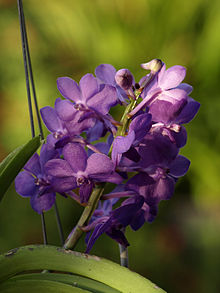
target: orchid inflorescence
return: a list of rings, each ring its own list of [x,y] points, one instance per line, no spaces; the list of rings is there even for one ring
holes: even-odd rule
[[[181,82],[185,79],[186,69],[177,65],[167,69],[164,63],[157,58],[147,63],[141,65],[143,69],[150,71],[137,84],[128,68],[117,71],[111,64],[103,64],[98,66],[95,71],[96,78],[91,74],[84,75],[78,84],[72,79],[68,77],[58,78],[57,83],[58,89],[64,98],[57,98],[54,108],[47,106],[41,109],[41,116],[50,133],[42,147],[39,156],[36,152],[15,179],[15,186],[17,193],[24,197],[29,197],[32,208],[40,214],[50,209],[55,204],[56,192],[65,197],[69,196],[86,208],[90,203],[91,198],[95,193],[96,199],[92,201],[93,206],[85,224],[79,228],[86,233],[87,252],[89,252],[97,238],[104,233],[125,247],[129,245],[124,233],[126,227],[129,226],[136,231],[146,222],[152,222],[157,216],[159,201],[171,199],[176,181],[188,171],[190,161],[178,152],[186,143],[187,137],[186,130],[183,125],[191,121],[198,111],[200,104],[189,96],[192,90],[191,85]],[[119,123],[109,113],[110,109],[118,104],[125,110]],[[75,232],[74,228],[69,237]]]

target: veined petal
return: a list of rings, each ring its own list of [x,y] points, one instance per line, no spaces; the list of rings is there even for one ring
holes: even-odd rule
[[[63,149],[63,153],[64,159],[68,162],[72,169],[72,173],[73,171],[75,174],[79,171],[85,171],[87,164],[87,154],[83,147],[79,144],[75,143],[68,143]]]
[[[51,107],[47,106],[41,109],[40,110],[41,115],[44,122],[44,123],[50,132],[55,132],[63,129],[61,122],[58,117],[56,111]]]
[[[157,166],[159,165],[166,168],[175,158],[177,155],[179,150],[178,149],[175,144],[171,142],[169,138],[160,134],[156,134],[152,135],[147,135],[144,140],[142,145],[139,149],[139,153],[142,158],[140,162],[140,166],[146,168],[150,166]]]
[[[111,220],[107,220],[106,222],[98,224],[95,228],[91,236],[88,241],[86,252],[86,253],[90,253],[89,252],[94,244],[98,237],[109,229],[111,225]]]
[[[63,96],[64,97],[73,101],[77,103],[78,102],[80,102],[82,98],[81,97],[81,92],[79,87],[77,83],[72,79],[68,77],[62,77],[57,79],[57,85],[58,89]]]
[[[183,109],[180,114],[177,118],[175,122],[181,124],[189,123],[195,116],[197,113],[200,107],[200,103],[191,98],[188,97],[188,101],[186,106]]]
[[[135,133],[133,130],[126,136],[119,136],[114,139],[113,143],[113,147],[117,153],[121,153],[120,154],[124,153],[129,150],[135,138]]]
[[[156,100],[150,107],[150,112],[152,115],[152,120],[155,122],[161,122],[165,124],[169,124],[176,121],[176,119],[183,109],[186,104],[186,102],[185,100],[175,101],[175,103],[170,102],[165,100]]]
[[[99,113],[103,114],[104,115],[108,114],[109,111],[111,107],[115,106],[117,102],[117,95],[115,87],[114,87],[110,85],[106,85],[102,87],[101,91],[100,91],[89,99],[88,101],[87,99],[87,104],[89,108],[93,109]]]
[[[51,180],[51,186],[55,192],[59,192],[59,193],[71,191],[73,189],[77,187],[76,178],[72,176],[70,178],[70,176],[68,177],[53,177]]]
[[[174,187],[175,183],[174,179],[169,176],[166,176],[166,178],[160,178],[155,184],[154,189],[151,190],[153,191],[151,195],[153,198],[157,198],[159,201],[162,200],[166,200],[170,199],[174,192]]]
[[[16,192],[20,195],[24,197],[28,197],[32,196],[37,192],[38,188],[35,183],[35,179],[31,174],[26,171],[23,171],[19,173],[15,179],[15,186]]]
[[[30,202],[32,207],[36,212],[40,214],[44,211],[46,211],[50,209],[53,205],[55,201],[56,196],[55,193],[47,193],[40,196],[37,194],[31,197]]]
[[[93,187],[93,183],[88,183],[90,184],[85,184],[81,186],[80,185],[79,191],[80,199],[81,203],[85,203],[88,202],[90,196],[92,192]]]
[[[189,168],[190,164],[190,160],[189,160],[185,157],[181,155],[178,155],[174,161],[171,164],[169,168],[169,174],[177,178],[185,175],[187,172]]]
[[[89,175],[89,177],[97,182],[110,182],[116,184],[120,184],[124,180],[118,173],[114,172],[110,174],[93,174]]]
[[[56,177],[67,177],[74,176],[74,172],[71,167],[69,163],[67,161],[60,159],[53,159],[49,161],[45,164],[45,172],[48,176],[49,175]]]
[[[24,169],[27,171],[31,173],[36,176],[40,174],[41,174],[41,168],[39,155],[36,153],[28,160],[29,161],[25,164]]]
[[[177,88],[184,90],[188,95],[193,91],[193,87],[190,85],[186,83],[181,83]]]
[[[59,155],[56,149],[47,143],[45,144],[43,144],[41,148],[40,157],[40,163],[42,172],[44,173],[44,166],[46,163],[48,161],[53,159],[58,158]]]
[[[55,109],[57,114],[61,120],[68,121],[74,118],[74,117],[77,112],[78,111],[74,108],[74,104],[67,100],[59,100],[55,105]]]
[[[174,102],[182,100],[187,100],[188,97],[186,92],[184,90],[177,88],[173,89],[164,91],[160,94],[158,95],[157,99],[160,100],[164,100],[168,101],[172,103],[176,103]]]
[[[159,80],[159,83],[160,87],[166,90],[167,89],[171,89],[178,86],[183,80],[184,79],[186,74],[186,70],[184,67],[177,65],[176,65],[167,69],[164,73]]]
[[[114,164],[110,159],[109,157],[103,154],[95,153],[94,153],[88,158],[87,163],[86,173],[90,176],[93,176],[97,174],[109,174],[113,172],[114,168]]]
[[[101,64],[95,69],[95,73],[96,75],[101,81],[111,85],[115,85],[115,79],[116,69],[110,64]]]
[[[128,151],[130,148],[135,139],[135,132],[132,130],[127,136],[123,137],[124,136],[119,136],[115,138],[113,142],[112,155],[112,159],[115,164],[118,165],[120,161],[122,154]]]
[[[152,118],[151,114],[147,113],[143,113],[145,114],[141,114],[134,118],[130,124],[129,128],[129,132],[131,132],[133,129],[135,133],[135,140],[139,140],[140,141],[147,133],[150,130],[151,126],[151,118]]]
[[[98,92],[98,83],[95,77],[91,74],[85,74],[81,79],[79,83],[81,89],[82,95],[82,101],[84,101],[84,103],[94,95]]]

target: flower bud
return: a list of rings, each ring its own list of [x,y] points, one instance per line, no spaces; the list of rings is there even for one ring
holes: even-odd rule
[[[116,82],[122,89],[127,90],[131,88],[132,86],[133,80],[134,80],[133,76],[129,70],[127,69],[121,69],[117,71],[115,76],[115,80]]]
[[[154,74],[160,70],[163,64],[163,62],[159,59],[154,59],[150,61],[151,62],[141,64],[141,67],[146,70],[149,70]]]

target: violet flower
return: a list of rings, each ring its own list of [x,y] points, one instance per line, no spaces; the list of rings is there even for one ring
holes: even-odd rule
[[[67,142],[74,141],[74,137],[78,137],[82,132],[94,126],[95,121],[91,118],[78,123],[79,118],[80,120],[79,112],[75,110],[75,115],[71,116],[73,118],[67,121],[63,120],[63,116],[68,117],[69,115],[68,108],[73,106],[69,101],[65,101],[65,105],[69,103],[69,107],[64,107],[63,101],[60,98],[56,99],[54,108],[47,106],[40,110],[42,118],[45,124],[48,129],[52,134],[54,138],[54,143],[58,147],[65,145]],[[62,108],[62,111],[59,110]]]
[[[115,122],[112,117],[108,114],[111,107],[115,106],[117,103],[117,98],[116,91],[114,87],[110,85],[99,85],[95,77],[91,74],[87,74],[82,77],[78,85],[75,81],[68,77],[64,77],[58,78],[57,83],[58,88],[63,97],[73,102],[73,104],[65,100],[61,101],[57,110],[58,115],[65,121],[68,121],[73,119],[77,112],[81,113],[80,114],[80,118],[78,120],[79,123],[86,119],[92,118],[96,118],[104,123],[106,127],[114,131],[114,129],[111,124]]]
[[[178,178],[186,174],[190,165],[190,161],[186,158],[180,155],[178,155],[175,159],[171,161],[167,160],[167,164],[165,164],[165,159],[162,164],[160,164],[146,168],[144,172],[140,172],[130,179],[128,181],[126,184],[125,190],[131,190],[144,197],[145,201],[150,208],[149,212],[150,216],[149,215],[148,221],[153,221],[157,214],[158,203],[162,200],[166,200],[170,199],[174,192],[174,187],[176,182]]]
[[[44,144],[41,149],[40,157],[37,153],[34,154],[24,167],[24,171],[20,172],[17,176],[15,180],[15,186],[16,192],[20,195],[24,197],[30,197],[30,202],[31,206],[36,212],[40,214],[44,211],[48,210],[54,205],[56,195],[51,183],[50,177],[45,174],[45,163],[49,160],[58,157],[58,153],[52,148],[48,144]]]
[[[144,223],[139,219],[144,217],[142,217],[140,211],[144,203],[144,199],[142,196],[138,196],[133,198],[132,202],[128,202],[122,206],[112,211],[112,207],[111,200],[105,201],[102,206],[99,206],[99,208],[95,213],[94,217],[90,221],[89,225],[83,228],[84,231],[88,232],[94,228],[92,235],[87,236],[87,246],[86,253],[90,253],[89,252],[97,239],[99,237],[104,233],[105,233],[110,237],[125,247],[130,246],[124,234],[123,229],[129,225],[134,225],[132,226],[136,228]]]
[[[114,164],[109,157],[103,154],[97,153],[93,153],[89,158],[84,148],[79,144],[73,143],[69,143],[63,147],[63,155],[64,159],[57,159],[51,160],[46,164],[45,168],[47,174],[53,177],[54,190],[57,186],[61,192],[67,192],[75,188],[79,188],[80,199],[82,203],[87,202],[91,194],[95,182],[110,182],[118,184],[121,183],[122,179],[114,170]]]
[[[154,79],[149,86],[145,88],[142,94],[144,100],[129,114],[132,116],[144,107],[149,106],[149,111],[152,115],[152,121],[157,122],[161,122],[165,124],[178,123],[187,123],[195,116],[197,112],[199,107],[199,103],[188,97],[189,92],[192,87],[186,84],[181,84],[181,83],[185,77],[186,71],[184,67],[176,65],[166,70],[165,63],[157,75],[155,75]],[[182,119],[177,120],[181,113],[183,111],[183,115]]]

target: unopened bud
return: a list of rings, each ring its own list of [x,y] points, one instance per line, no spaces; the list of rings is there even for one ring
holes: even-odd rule
[[[115,76],[115,80],[118,85],[123,89],[126,90],[130,89],[132,87],[133,81],[134,80],[133,76],[129,70],[127,69],[121,69],[117,71]]]
[[[159,59],[154,59],[150,61],[151,62],[141,64],[141,67],[146,70],[149,70],[154,74],[160,70],[163,64],[163,62]]]

